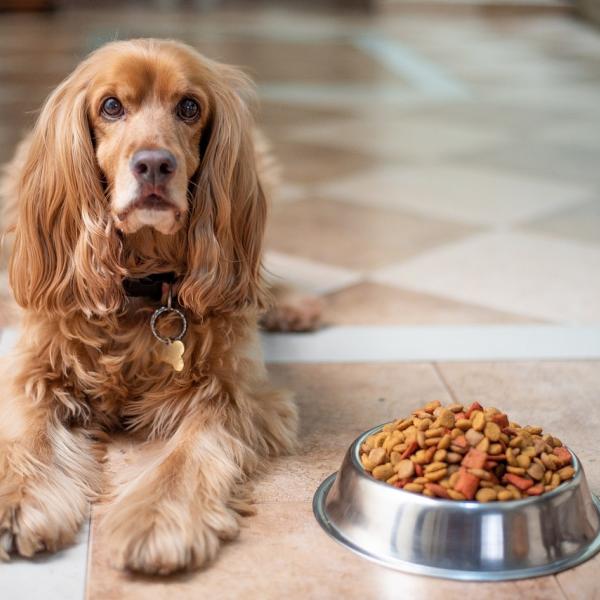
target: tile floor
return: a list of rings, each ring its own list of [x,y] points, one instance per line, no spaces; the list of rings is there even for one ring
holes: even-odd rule
[[[254,488],[258,514],[246,520],[240,540],[225,546],[215,565],[202,572],[158,581],[121,574],[111,569],[102,541],[101,507],[93,509],[86,572],[84,546],[38,562],[0,565],[0,599],[31,597],[100,600],[151,598],[418,598],[529,598],[586,600],[600,597],[599,557],[571,571],[538,580],[493,584],[463,584],[404,575],[366,563],[329,540],[312,519],[309,500],[321,479],[336,469],[348,443],[361,431],[433,398],[491,402],[524,419],[559,432],[583,460],[592,489],[600,494],[600,464],[595,441],[600,412],[600,334],[600,234],[600,33],[575,19],[568,9],[491,12],[477,7],[433,9],[413,4],[380,15],[290,13],[282,8],[203,14],[122,11],[68,12],[48,16],[0,15],[0,162],[8,159],[22,131],[31,125],[43,97],[87,51],[112,38],[146,35],[181,38],[215,58],[240,64],[257,80],[261,103],[260,122],[282,164],[284,184],[272,209],[267,266],[276,275],[324,298],[328,334],[334,342],[360,328],[378,326],[399,337],[439,334],[440,346],[454,327],[468,327],[473,341],[462,361],[439,358],[445,351],[403,358],[394,362],[366,345],[355,349],[352,365],[325,356],[317,364],[309,358],[270,366],[274,378],[296,391],[302,414],[301,452],[275,462]],[[505,361],[480,360],[505,327],[517,327],[522,339],[541,326],[558,351],[565,328],[574,333],[561,361],[538,361],[534,342],[503,346]],[[10,304],[2,303],[0,327],[15,323]],[[579,333],[585,333],[589,357],[578,343]],[[6,297],[5,275],[0,276],[1,296]],[[295,340],[285,337],[277,341],[292,348]]]

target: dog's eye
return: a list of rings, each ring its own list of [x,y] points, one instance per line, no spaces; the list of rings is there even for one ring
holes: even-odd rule
[[[112,119],[116,119],[123,115],[124,111],[123,105],[121,103],[117,98],[113,97],[109,97],[103,102],[101,110],[102,114],[107,118]]]
[[[183,98],[179,103],[176,110],[178,117],[185,121],[189,121],[188,122],[196,120],[199,115],[200,111],[200,107],[196,101],[190,98]]]

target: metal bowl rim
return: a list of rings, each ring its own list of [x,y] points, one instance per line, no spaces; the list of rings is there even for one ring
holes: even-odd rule
[[[325,508],[325,501],[337,475],[337,471],[327,477],[319,486],[313,498],[312,505],[314,516],[323,530],[338,543],[358,555],[382,566],[403,572],[422,576],[433,577],[464,581],[506,581],[551,575],[579,565],[591,558],[600,550],[600,534],[595,537],[581,553],[568,558],[553,562],[540,566],[522,569],[499,571],[479,571],[441,568],[433,567],[373,554],[357,545],[345,536],[329,521]],[[600,512],[600,499],[592,493],[591,500],[599,514]],[[519,502],[514,500],[512,504]],[[453,503],[458,504],[458,500]]]
[[[574,476],[569,480],[561,483],[555,489],[537,496],[532,496],[516,500],[496,501],[484,503],[473,500],[455,500],[439,498],[432,498],[397,488],[375,478],[366,471],[360,460],[360,447],[366,438],[381,430],[389,421],[371,428],[358,436],[351,444],[349,451],[353,465],[361,475],[365,477],[371,482],[389,489],[394,489],[396,493],[400,493],[407,497],[416,498],[427,504],[457,507],[471,511],[476,510],[488,510],[493,507],[497,509],[501,507],[504,509],[517,508],[531,504],[539,503],[542,499],[546,500],[570,490],[578,486],[581,478],[581,464],[575,453],[566,445],[573,458]]]

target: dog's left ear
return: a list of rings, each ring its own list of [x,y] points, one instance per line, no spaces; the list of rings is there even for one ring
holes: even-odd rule
[[[188,270],[178,294],[180,303],[200,314],[210,311],[220,313],[232,313],[251,308],[264,308],[266,296],[261,266],[263,241],[267,210],[265,194],[259,178],[254,143],[254,122],[245,98],[251,95],[248,80],[235,69],[219,65],[210,89],[209,119],[203,133],[200,147],[201,159],[196,182],[192,187],[188,243]]]

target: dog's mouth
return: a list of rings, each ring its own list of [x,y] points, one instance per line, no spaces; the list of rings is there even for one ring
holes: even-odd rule
[[[151,193],[142,197],[134,202],[133,209],[152,210],[164,211],[165,210],[176,210],[176,207],[161,194]]]
[[[139,195],[123,210],[119,211],[116,215],[119,228],[126,233],[133,232],[144,226],[150,226],[164,233],[171,233],[180,228],[182,219],[182,210],[166,194],[163,190],[155,188],[148,190],[141,190]]]

